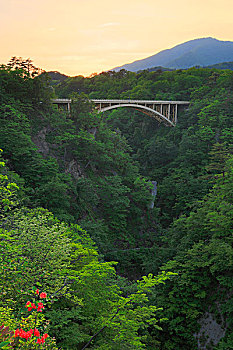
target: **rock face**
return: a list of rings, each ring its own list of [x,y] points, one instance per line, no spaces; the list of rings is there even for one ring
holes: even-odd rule
[[[221,339],[225,336],[226,330],[226,326],[224,326],[224,324],[219,324],[212,313],[206,312],[203,317],[199,320],[201,327],[198,333],[194,335],[197,340],[197,343],[198,349],[203,350],[211,349],[218,344]],[[222,322],[223,323],[223,319]]]
[[[46,140],[46,136],[48,132],[48,128],[44,127],[39,131],[39,133],[37,135],[32,137],[32,140],[35,144],[39,152],[45,157],[49,154],[49,150],[50,150],[48,142]]]
[[[39,152],[45,157],[51,154],[51,144],[49,144],[46,140],[46,135],[51,131],[48,127],[43,127],[38,133],[37,135],[32,137],[32,140],[36,146]],[[69,161],[65,161],[65,159],[64,158],[65,169],[65,173],[70,174],[73,178],[77,180],[81,177],[83,177],[83,176],[80,165],[73,159]],[[54,157],[59,161],[59,160],[56,156],[56,154],[53,154]],[[93,134],[97,131],[93,130]]]
[[[67,165],[65,171],[65,173],[67,173],[71,174],[73,178],[77,180],[82,177],[83,177],[83,173],[82,175],[81,169],[79,165],[75,160],[71,160]]]

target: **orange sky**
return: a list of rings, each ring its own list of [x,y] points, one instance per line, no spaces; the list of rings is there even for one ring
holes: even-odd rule
[[[0,0],[0,63],[7,63],[12,56],[30,57],[36,66],[48,70],[56,70],[69,75],[89,75],[94,72],[99,72],[152,55],[164,49],[172,47],[179,43],[200,37],[206,37],[210,36],[222,40],[228,40],[233,41],[233,0],[111,0]]]

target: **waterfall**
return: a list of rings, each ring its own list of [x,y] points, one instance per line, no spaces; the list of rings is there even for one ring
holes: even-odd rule
[[[152,196],[152,200],[149,207],[151,209],[155,208],[154,207],[155,198],[157,193],[157,182],[155,181],[151,181],[152,185],[153,183],[153,188],[151,192]]]

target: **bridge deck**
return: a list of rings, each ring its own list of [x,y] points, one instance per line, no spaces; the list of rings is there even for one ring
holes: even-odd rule
[[[121,103],[144,104],[172,104],[187,105],[191,103],[188,101],[169,101],[151,100],[141,100],[123,99],[125,100],[115,99],[112,100],[108,99],[94,99],[90,100],[93,101],[95,103]]]
[[[184,105],[188,105],[191,103],[188,101],[169,101],[151,100],[141,100],[123,99],[125,100],[115,99],[112,100],[108,99],[91,99],[92,102],[97,103],[130,103],[135,104],[133,103],[146,104],[171,104]],[[52,103],[57,104],[67,104],[72,102],[72,100],[70,99],[52,99]]]

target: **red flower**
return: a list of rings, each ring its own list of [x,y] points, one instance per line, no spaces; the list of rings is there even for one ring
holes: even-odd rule
[[[43,303],[39,302],[38,305],[37,311],[42,312],[42,309],[44,309]]]
[[[43,291],[40,295],[40,298],[46,298],[47,296],[48,295],[44,292]]]
[[[14,333],[14,337],[19,337],[27,340],[33,336],[33,335],[37,338],[36,341],[39,344],[43,344],[49,335],[46,332],[41,338],[40,333],[37,328],[33,329],[28,330],[30,331],[25,331],[22,329],[16,329]],[[34,309],[40,312],[44,309],[44,306],[42,302],[39,302],[35,304],[30,301],[27,301],[25,306],[30,312],[33,308]],[[39,289],[37,289],[35,293],[42,299],[47,297],[47,294],[44,292],[39,293]],[[0,331],[3,327],[5,326],[0,326]]]
[[[42,337],[37,339],[37,343],[42,344],[45,342],[44,338]]]
[[[29,300],[28,302],[27,302],[25,307],[27,307],[29,312],[30,311],[33,309],[36,309],[36,305],[35,304],[30,302]]]
[[[14,337],[18,337],[20,335],[20,331],[21,330],[17,329],[15,331]]]
[[[26,332],[22,329],[16,329],[15,332],[14,337],[20,337],[25,339],[29,339],[32,335],[33,331],[32,328],[30,331]]]
[[[35,328],[34,330],[34,334],[36,337],[40,337],[40,333],[39,333],[38,329]]]

